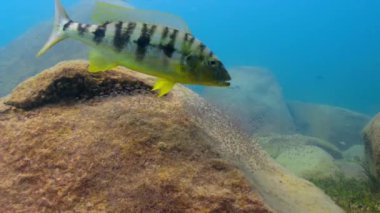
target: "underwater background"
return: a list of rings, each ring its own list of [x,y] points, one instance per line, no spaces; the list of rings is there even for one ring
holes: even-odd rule
[[[132,0],[128,2],[139,8],[159,10],[176,14],[184,18],[188,23],[193,33],[210,47],[224,62],[229,67],[240,65],[261,67],[271,70],[281,86],[286,99],[325,104],[343,107],[370,115],[374,115],[380,107],[380,96],[378,92],[380,88],[380,17],[378,12],[380,8],[380,2],[375,0],[361,1],[349,0],[329,1],[325,0],[317,1],[300,1],[296,0],[276,1],[226,0],[222,1],[212,0],[205,1],[197,0],[190,1],[180,0],[176,1],[164,0]],[[3,3],[0,9],[0,19],[2,23],[0,27],[0,48],[4,47],[34,25],[43,21],[52,20],[54,1],[41,0],[33,1],[14,0]],[[62,2],[68,9],[80,1],[73,0],[63,0]],[[195,89],[201,91],[202,87]]]
[[[151,90],[153,80],[122,68],[94,75],[87,72],[87,61],[68,61],[72,59],[87,59],[87,46],[69,39],[55,46],[40,59],[34,56],[51,34],[54,11],[54,0],[40,0],[34,1],[15,0],[4,2],[0,8],[0,160],[0,171],[13,171],[0,173],[0,182],[13,178],[16,184],[9,186],[9,190],[19,190],[39,208],[45,205],[34,202],[31,196],[40,183],[48,183],[47,178],[39,175],[57,171],[45,166],[44,162],[64,164],[75,174],[84,167],[87,175],[75,175],[64,183],[54,180],[58,189],[64,185],[77,185],[97,194],[122,187],[139,186],[142,203],[135,205],[141,208],[151,203],[145,199],[154,185],[157,196],[147,197],[153,202],[163,198],[169,208],[183,209],[182,205],[172,205],[171,200],[161,196],[166,190],[167,183],[180,183],[188,178],[189,188],[178,188],[187,196],[181,197],[186,205],[197,207],[187,195],[198,195],[198,188],[208,184],[193,182],[190,170],[200,176],[197,180],[214,182],[212,173],[229,174],[229,163],[240,166],[239,170],[249,182],[242,189],[257,190],[257,198],[262,197],[265,203],[279,212],[290,212],[286,209],[298,208],[302,212],[340,212],[340,207],[348,212],[380,212],[380,113],[380,66],[380,2],[372,0],[363,1],[349,0],[326,1],[275,0],[192,0],[101,0],[111,3],[132,5],[139,9],[156,10],[180,16],[187,22],[193,34],[207,45],[225,64],[232,78],[231,87],[223,88],[184,85],[201,95],[195,94],[177,85],[165,98],[157,98]],[[95,0],[61,0],[72,20],[90,24],[90,16]],[[222,203],[232,194],[224,183],[231,181],[231,191],[236,190],[235,181],[241,177],[217,176],[221,184],[220,190],[227,193],[226,198],[220,196]],[[51,197],[52,208],[63,208],[77,202],[69,196],[63,198],[58,194],[58,198]],[[115,174],[126,172],[125,179],[133,178],[131,169],[142,175],[135,180],[113,182]],[[16,170],[20,164],[41,166],[33,172]],[[205,156],[198,161],[191,159],[188,168],[182,165],[194,152]],[[7,200],[8,196],[0,196],[0,203],[6,203],[10,209],[18,206]],[[124,201],[125,194],[120,193],[120,203],[106,204],[122,206],[132,204]],[[324,191],[314,206],[308,204],[321,192],[317,187]],[[219,190],[204,190],[212,198]],[[94,187],[111,181],[113,187]],[[82,190],[74,190],[74,196],[83,197]],[[59,207],[60,198],[68,200],[66,204]],[[59,177],[70,170],[62,169],[61,173],[53,173]],[[127,146],[131,146],[128,152],[117,152]],[[315,184],[304,185],[303,178]],[[95,162],[95,171],[87,163]],[[26,182],[29,188],[25,194],[24,189]],[[69,153],[74,153],[78,157],[73,159]],[[87,180],[94,182],[88,188]],[[199,140],[193,138],[194,134],[200,136]],[[179,198],[173,189],[173,197]],[[20,174],[25,175],[25,179],[19,178]],[[0,195],[4,187],[0,184]],[[126,194],[136,195],[135,191]]]

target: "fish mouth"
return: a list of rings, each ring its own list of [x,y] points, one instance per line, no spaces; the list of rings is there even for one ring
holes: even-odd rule
[[[222,73],[223,73],[223,78],[222,80],[224,81],[221,81],[221,86],[225,86],[226,87],[230,86],[231,83],[228,81],[231,81],[231,77],[227,70],[225,68]]]
[[[227,82],[222,82],[222,86],[223,86],[227,87],[231,85],[231,83],[226,81]]]
[[[205,86],[220,87],[226,87],[230,86],[231,83],[226,81],[214,81],[210,82],[206,82],[198,83],[197,84]]]
[[[231,79],[231,77],[228,71],[224,68],[220,71],[219,77],[220,75],[219,80],[220,80],[224,82],[224,83],[228,83],[229,84],[228,80],[229,82]]]
[[[218,86],[223,87],[227,87],[231,85],[231,83],[227,81],[219,81],[218,83],[217,81],[215,85]]]
[[[221,73],[221,77],[219,77],[219,81],[217,82],[218,86],[226,87],[230,86],[231,83],[228,81],[231,81],[231,78],[228,72],[226,72],[228,71],[224,69]]]

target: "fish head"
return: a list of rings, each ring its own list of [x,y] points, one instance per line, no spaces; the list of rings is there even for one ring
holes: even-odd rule
[[[231,78],[228,72],[222,62],[218,58],[214,57],[208,57],[208,58],[200,56],[190,56],[186,58],[188,72],[191,76],[193,83],[204,85],[213,86],[230,86],[230,82]]]

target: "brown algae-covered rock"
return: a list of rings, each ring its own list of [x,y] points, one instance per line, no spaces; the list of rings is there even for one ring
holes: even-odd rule
[[[159,98],[151,91],[151,81],[146,77],[120,69],[95,75],[86,72],[87,64],[82,62],[74,62],[61,64],[21,84],[5,102],[15,108],[6,109],[2,104],[0,118],[0,212],[26,211],[33,212],[46,210],[51,211],[102,211],[119,212],[123,211],[140,212],[209,212],[223,209],[232,212],[270,212],[239,170],[231,164],[225,161],[209,147],[213,140],[181,114],[180,109],[173,97]]]
[[[239,133],[220,111],[214,108],[189,90],[181,86],[176,86],[174,90],[165,97],[159,98],[151,90],[153,78],[121,68],[97,74],[87,73],[88,63],[81,61],[73,61],[60,64],[23,83],[8,96],[0,101],[0,212],[25,211],[29,212],[50,211],[68,211],[149,212],[343,212],[325,194],[308,182],[293,176],[275,163],[243,134]]]

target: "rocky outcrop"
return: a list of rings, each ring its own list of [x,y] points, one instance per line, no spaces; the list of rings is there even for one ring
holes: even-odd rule
[[[0,102],[0,196],[0,208],[2,212],[26,211],[30,212],[45,211],[99,211],[172,212],[343,212],[324,193],[310,183],[292,175],[274,162],[243,134],[238,131],[221,112],[184,87],[178,85],[167,97],[159,98],[150,90],[154,79],[122,68],[94,75],[87,72],[88,64],[79,60],[60,64],[23,83],[11,94]]]
[[[332,144],[328,142],[321,139],[303,135],[297,134],[285,135],[275,134],[271,134],[265,136],[255,137],[255,140],[257,140],[263,149],[270,154],[271,157],[275,159],[283,152],[289,149],[293,149],[294,147],[298,147],[306,145],[311,146],[315,146],[320,148],[327,152],[332,156],[337,159],[342,158],[342,154],[338,148]]]
[[[335,177],[339,170],[335,163],[333,158],[327,153],[319,147],[304,145],[302,145],[297,147],[293,147],[282,152],[275,160],[286,168],[293,172],[298,176],[310,180],[315,179],[313,180],[331,178]]]
[[[256,139],[264,150],[274,159],[280,164],[291,171],[298,176],[310,180],[317,180],[335,177],[339,170],[338,166],[335,163],[333,156],[336,158],[342,158],[342,153],[333,145],[326,141],[316,138],[297,134],[289,135],[279,135],[274,134],[270,135],[258,137]]]
[[[364,145],[356,145],[343,152],[342,152],[332,144],[321,139],[297,134],[289,135],[281,135],[273,134],[265,136],[257,137],[255,138],[263,149],[274,159],[279,163],[301,177],[311,180],[319,180],[332,177],[334,178],[342,175],[348,178],[354,178],[360,180],[366,179],[361,163],[364,159]]]
[[[0,208],[2,212],[23,210],[33,212],[45,210],[64,211],[106,211],[118,212],[129,209],[139,212],[169,211],[178,212],[185,209],[190,212],[228,210],[234,212],[270,212],[242,174],[236,167],[220,158],[218,154],[209,147],[213,139],[188,120],[177,105],[181,103],[172,98],[160,99],[153,93],[148,79],[143,78],[139,79],[124,71],[113,71],[98,75],[92,75],[85,71],[87,67],[85,63],[62,64],[21,84],[4,103],[14,107],[1,112],[1,158]]]
[[[294,120],[298,133],[323,139],[332,143],[343,151],[354,145],[362,144],[361,131],[368,122],[370,118],[365,115],[347,110],[342,108],[336,107],[299,102],[288,102],[289,109]]]
[[[364,161],[365,160],[364,153],[365,155],[364,149],[364,145],[355,145],[351,147],[343,152],[343,156],[345,161],[350,162],[355,162],[359,163]]]
[[[293,133],[295,129],[293,122],[288,110],[282,94],[282,91],[274,76],[268,71],[263,69],[252,67],[237,67],[231,69],[232,81],[232,87],[225,89],[214,88],[210,87],[205,89],[202,94],[205,98],[215,104],[226,112],[232,115],[232,117],[240,127],[245,129],[250,134],[286,133]]]
[[[366,161],[368,164],[370,172],[379,179],[380,179],[380,114],[378,114],[366,127],[363,132],[364,133],[365,155]]]

